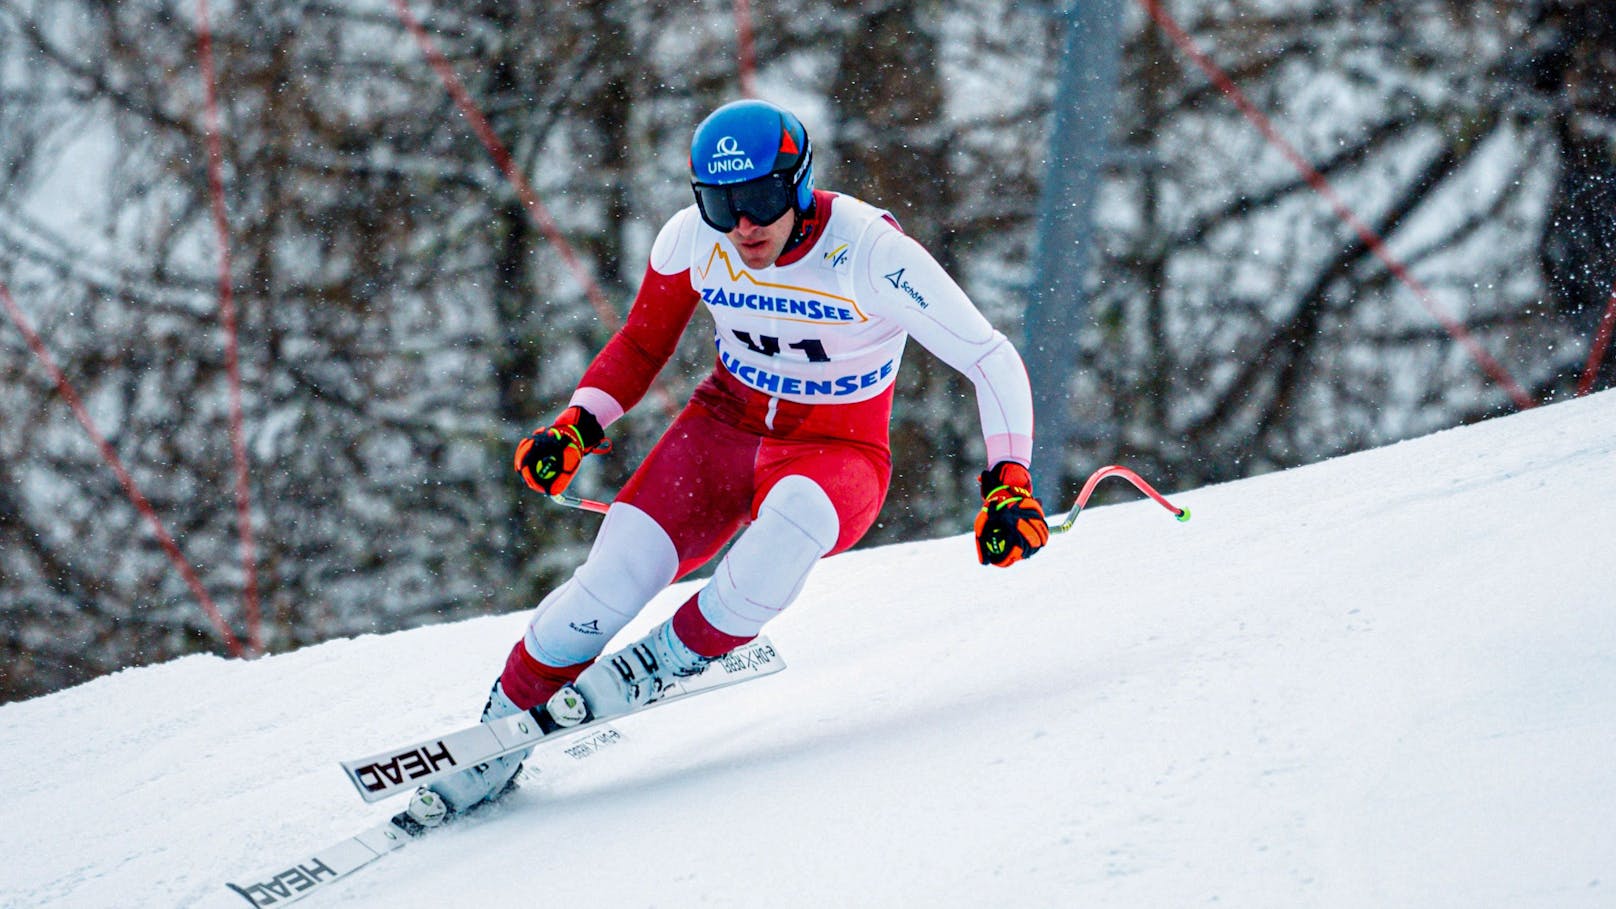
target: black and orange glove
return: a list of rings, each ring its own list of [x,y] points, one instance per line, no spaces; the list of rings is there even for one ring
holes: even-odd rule
[[[515,469],[531,489],[546,494],[562,493],[571,481],[586,454],[609,451],[610,444],[604,440],[604,431],[596,417],[580,406],[567,407],[552,425],[537,430],[518,444],[515,455]]]
[[[975,521],[975,533],[980,564],[1007,567],[1036,553],[1049,540],[1049,531],[1043,508],[1031,491],[1031,477],[1026,467],[1011,461],[1003,461],[979,475],[984,504]]]

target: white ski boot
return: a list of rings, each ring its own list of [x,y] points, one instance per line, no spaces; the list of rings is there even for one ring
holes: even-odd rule
[[[550,698],[546,708],[558,725],[573,726],[590,719],[603,719],[625,714],[659,699],[671,680],[693,676],[703,671],[712,660],[689,649],[675,634],[669,620],[660,624],[644,638],[619,651],[592,664],[570,685],[564,686]]]
[[[494,800],[511,788],[514,778],[531,748],[498,758],[452,775],[416,790],[405,813],[423,827],[433,827],[481,803]],[[483,722],[523,712],[505,694],[497,680],[480,717]]]

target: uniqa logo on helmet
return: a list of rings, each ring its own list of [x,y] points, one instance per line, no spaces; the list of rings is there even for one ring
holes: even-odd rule
[[[716,144],[713,158],[707,162],[708,176],[738,172],[746,172],[755,168],[750,156],[741,148],[738,140],[733,136],[723,136]]]

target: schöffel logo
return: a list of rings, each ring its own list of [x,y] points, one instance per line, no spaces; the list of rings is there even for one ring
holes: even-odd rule
[[[753,163],[734,136],[724,136],[718,140],[715,147],[714,158],[707,163],[708,174],[713,175],[753,169]]]
[[[893,287],[902,291],[910,297],[922,309],[928,308],[928,304],[923,295],[910,284],[904,277],[905,268],[900,268],[896,271],[882,276],[893,285]]]

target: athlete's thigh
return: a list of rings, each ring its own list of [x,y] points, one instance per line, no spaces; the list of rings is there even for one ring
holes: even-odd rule
[[[891,473],[889,456],[878,447],[850,442],[799,442],[764,440],[758,457],[757,486],[752,503],[754,515],[775,484],[787,476],[798,475],[811,479],[823,490],[835,508],[839,522],[838,539],[830,554],[853,546],[872,526],[886,495]]]
[[[658,523],[673,542],[680,561],[680,577],[703,564],[715,555],[750,515],[754,484],[753,470],[760,438],[718,421],[704,408],[693,404],[686,407],[659,440],[616,498],[634,505]]]

